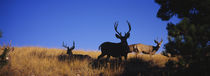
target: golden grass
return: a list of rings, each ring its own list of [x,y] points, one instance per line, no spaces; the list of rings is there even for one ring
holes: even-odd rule
[[[122,63],[124,64],[112,63],[110,62],[104,63],[95,64],[96,58],[100,55],[100,51],[89,51],[75,50],[74,49],[73,54],[78,54],[87,55],[91,56],[92,59],[87,59],[81,60],[77,59],[71,60],[72,59],[62,61],[57,58],[61,55],[63,55],[67,52],[63,49],[53,49],[34,47],[16,47],[14,51],[10,52],[10,60],[8,64],[2,68],[0,68],[0,76],[101,76],[99,75],[105,76],[122,75],[126,70],[127,72],[127,68],[133,68],[131,67],[127,67],[131,65],[127,65],[134,62],[129,62],[129,59],[136,58],[135,54],[132,54],[132,53],[128,55],[128,62]],[[139,54],[137,59],[140,59],[146,62],[151,62],[150,66],[153,66],[164,67],[166,62],[170,59],[169,58],[161,55],[159,54],[152,56]],[[115,62],[116,62],[116,58],[111,58],[110,61]],[[105,64],[100,66],[103,66],[101,67],[97,67],[101,65],[99,64]],[[137,63],[137,65],[141,65],[139,64]],[[136,68],[135,65],[134,68]]]

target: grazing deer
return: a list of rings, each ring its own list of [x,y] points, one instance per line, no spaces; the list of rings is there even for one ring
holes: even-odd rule
[[[82,59],[91,59],[91,57],[87,55],[77,54],[73,54],[72,51],[75,47],[75,42],[73,42],[73,46],[71,48],[68,46],[64,44],[64,41],[63,43],[63,47],[66,48],[67,48],[67,53],[69,56],[69,58]]]
[[[137,58],[139,51],[136,45],[135,45],[131,47],[133,51],[134,53],[135,51],[136,57],[137,59],[138,57]]]
[[[141,44],[135,44],[129,45],[130,49],[130,52],[142,53],[147,54],[153,55],[157,52],[161,45],[163,41],[162,38],[160,42],[159,42],[155,40],[153,41],[158,45],[154,46]],[[135,48],[134,49],[134,47],[135,47]]]
[[[115,34],[116,37],[122,41],[119,43],[106,42],[102,43],[99,47],[99,51],[101,48],[101,53],[102,51],[101,55],[98,56],[98,60],[102,57],[106,55],[107,55],[107,59],[106,57],[107,61],[110,57],[110,56],[117,57],[121,60],[122,60],[121,56],[124,56],[125,60],[127,60],[127,55],[129,52],[129,47],[127,42],[127,38],[128,39],[130,35],[131,27],[130,23],[127,21],[129,28],[128,32],[126,32],[124,36],[120,35],[122,34],[117,31],[118,23],[119,22],[115,22],[114,27],[117,34]]]

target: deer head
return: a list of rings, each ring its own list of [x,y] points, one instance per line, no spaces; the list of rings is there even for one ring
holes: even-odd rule
[[[159,49],[163,41],[162,37],[160,42],[159,42],[156,40],[153,41],[157,44],[156,47],[158,49]]]
[[[116,37],[121,40],[122,43],[126,42],[127,45],[127,39],[128,39],[130,35],[131,27],[130,23],[127,21],[129,28],[128,33],[127,31],[123,37],[122,34],[117,31],[118,23],[119,22],[115,22],[114,27],[117,34],[115,34]]]
[[[75,47],[75,42],[73,40],[73,46],[71,48],[68,46],[64,44],[64,41],[63,43],[63,47],[66,48],[67,48],[67,53],[69,56],[73,55],[72,51]]]
[[[133,51],[137,53],[139,52],[138,48],[135,44],[133,47]]]

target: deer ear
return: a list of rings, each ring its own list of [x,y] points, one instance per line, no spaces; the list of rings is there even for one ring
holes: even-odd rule
[[[120,39],[121,37],[117,34],[115,34],[116,37]]]
[[[158,44],[158,43],[155,39],[154,42]]]
[[[125,36],[127,38],[131,37],[130,36],[130,33],[126,33]]]

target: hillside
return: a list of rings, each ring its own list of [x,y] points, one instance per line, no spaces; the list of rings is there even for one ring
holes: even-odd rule
[[[133,76],[148,75],[162,75],[166,74],[167,71],[165,67],[165,64],[169,59],[176,60],[176,58],[169,58],[162,55],[158,54],[152,56],[139,54],[136,58],[136,54],[130,53],[128,56],[128,60],[124,62],[124,57],[122,62],[119,62],[117,58],[112,58],[107,62],[103,59],[96,61],[96,57],[100,55],[100,51],[90,51],[74,50],[73,53],[79,55],[87,55],[91,57],[92,58],[68,58],[66,54],[66,50],[62,49],[53,49],[34,47],[15,47],[14,51],[10,52],[10,60],[8,64],[1,68],[0,69],[0,76],[110,76],[129,75]],[[62,59],[60,58],[63,57]]]

